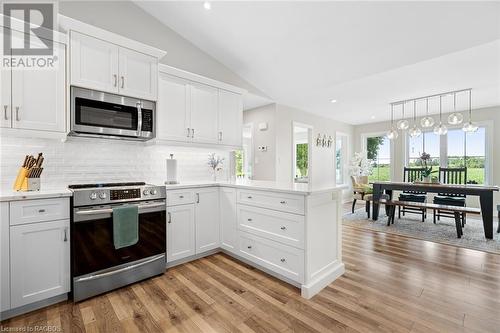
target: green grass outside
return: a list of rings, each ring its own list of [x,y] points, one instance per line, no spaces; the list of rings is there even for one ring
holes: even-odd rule
[[[380,181],[390,181],[390,169],[389,165],[381,165],[373,168],[373,173],[369,177],[370,182],[379,180]],[[469,182],[473,180],[480,184],[484,184],[484,168],[467,168],[467,176]],[[436,165],[435,169],[437,170],[438,168]],[[437,176],[437,173],[432,174]]]

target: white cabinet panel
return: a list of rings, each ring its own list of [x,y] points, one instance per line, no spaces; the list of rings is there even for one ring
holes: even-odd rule
[[[10,309],[10,258],[9,223],[9,202],[1,202],[0,205],[0,311],[4,311]]]
[[[154,101],[157,100],[157,83],[158,77],[157,58],[125,48],[120,48],[119,53],[119,70],[120,74],[119,81],[119,86],[120,94]]]
[[[188,189],[182,190],[167,191],[167,206],[181,205],[186,204],[191,204],[195,202],[195,192],[192,190]]]
[[[180,205],[171,207],[167,207],[167,262],[171,262],[180,259],[191,256],[195,254],[195,211],[194,204],[189,204],[187,205]]]
[[[70,247],[69,220],[57,221],[14,226],[10,227],[11,250],[11,304],[14,308],[69,292],[70,280]]]
[[[211,143],[218,143],[218,89],[207,85],[191,82],[191,108],[190,119],[191,137],[194,142]]]
[[[1,108],[0,123],[0,127],[4,127],[9,128],[12,126],[11,97],[11,70],[4,69],[0,69],[1,73],[0,82],[0,104]]]
[[[236,196],[236,189],[223,187],[220,190],[220,209],[221,247],[226,250],[233,252],[237,252],[237,244],[238,240],[237,227]]]
[[[160,75],[158,97],[157,120],[157,137],[164,140],[185,141],[191,140],[190,135],[190,121],[189,116],[190,94],[189,81],[167,75],[162,73]]]
[[[65,71],[66,67],[65,56],[66,49],[64,44],[54,43],[54,47],[58,47],[58,60],[55,69],[33,70],[12,70],[12,127],[22,129],[42,130],[60,132],[65,132],[65,116],[66,84]]]
[[[118,93],[119,89],[118,87],[119,73],[118,69],[119,63],[119,48],[118,46],[96,38],[73,31],[71,31],[70,54],[71,52],[71,84],[82,87],[113,93]]]
[[[15,225],[31,223],[36,223],[64,219],[69,219],[70,210],[68,198],[55,198],[53,199],[44,199],[32,200],[14,201],[10,203],[10,224]]]
[[[231,92],[219,89],[219,94],[219,139],[221,144],[235,146],[242,146],[242,135],[243,103],[241,94]]]
[[[195,203],[196,210],[195,214],[196,226],[196,253],[201,253],[213,249],[218,248],[220,244],[219,221],[219,187],[212,187],[210,188],[204,188],[196,191],[196,205]]]
[[[253,205],[259,207],[272,209],[290,213],[294,213],[303,215],[305,211],[305,201],[304,196],[290,194],[265,191],[256,191],[252,190],[238,189],[237,199],[238,203]]]

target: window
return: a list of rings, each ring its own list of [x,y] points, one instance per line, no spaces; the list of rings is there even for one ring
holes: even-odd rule
[[[431,160],[428,164],[432,166],[434,170],[438,170],[440,163],[440,137],[433,132],[424,132],[421,136],[413,138],[411,137],[408,138],[408,166],[420,167],[422,164],[420,158],[421,154],[425,152],[431,155]]]
[[[310,139],[312,128],[311,126],[294,122],[293,125],[293,177],[295,182],[307,183],[309,180],[309,166],[310,156],[309,152],[310,146]]]
[[[242,150],[235,151],[235,171],[236,177],[241,178],[252,179],[252,165],[253,141],[253,128],[252,124],[247,124],[243,126],[242,133]]]
[[[348,139],[346,135],[342,134],[337,134],[336,139],[335,145],[336,149],[336,163],[335,161],[336,169],[336,184],[345,184],[345,169],[344,167],[346,163],[345,159],[347,155],[347,141]]]
[[[387,181],[391,179],[391,170],[390,166],[391,160],[391,144],[389,139],[384,134],[379,136],[372,136],[366,137],[365,142],[365,146],[367,154],[367,158],[371,160],[373,169],[372,173],[369,177],[369,181]]]

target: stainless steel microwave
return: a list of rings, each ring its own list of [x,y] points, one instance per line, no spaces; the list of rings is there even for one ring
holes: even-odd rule
[[[105,137],[118,139],[146,141],[155,137],[155,123],[156,119],[155,110],[155,102],[128,97],[87,89],[76,87],[71,87],[70,95],[71,101],[71,126],[69,135],[78,136]]]

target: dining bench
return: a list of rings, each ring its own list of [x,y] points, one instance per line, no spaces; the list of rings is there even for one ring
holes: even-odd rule
[[[389,207],[388,212],[388,220],[387,225],[394,224],[396,207],[405,207],[425,209],[429,209],[447,211],[453,213],[455,218],[455,222],[457,233],[457,238],[461,238],[463,234],[463,223],[462,214],[471,214],[480,215],[482,211],[478,208],[455,206],[444,205],[440,204],[416,202],[401,201],[393,200],[381,199],[376,203],[383,204]]]

